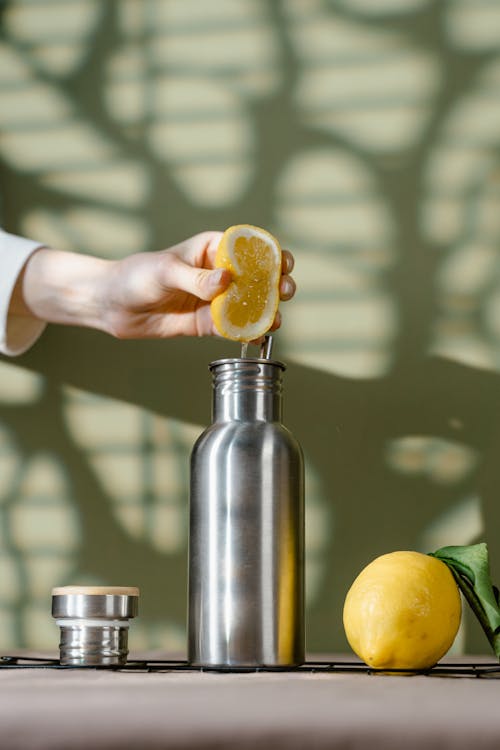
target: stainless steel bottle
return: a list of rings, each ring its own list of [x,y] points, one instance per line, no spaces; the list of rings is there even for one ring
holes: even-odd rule
[[[283,364],[264,358],[236,358],[216,361],[210,365],[213,377],[213,424],[200,436],[193,449],[191,463],[189,572],[188,655],[191,664],[218,667],[292,666],[304,662],[304,527],[303,460],[299,444],[281,422]]]

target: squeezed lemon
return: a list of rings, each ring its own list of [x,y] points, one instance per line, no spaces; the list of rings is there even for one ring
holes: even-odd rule
[[[244,224],[230,227],[224,232],[216,252],[215,267],[229,269],[232,275],[232,281],[226,290],[215,298],[211,304],[211,312],[215,327],[222,336],[229,339],[246,342],[259,338],[269,330],[274,320],[279,303],[279,284],[281,275],[282,253],[279,243],[271,234],[261,228]]]

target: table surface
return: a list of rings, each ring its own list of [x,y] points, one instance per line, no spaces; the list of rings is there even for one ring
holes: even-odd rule
[[[42,668],[0,669],[0,747],[11,750],[87,748],[187,748],[258,748],[319,750],[325,748],[381,748],[388,750],[421,748],[486,749],[500,748],[500,671],[480,671],[477,678],[468,666],[463,673],[456,669],[457,660],[443,661],[455,669],[441,677],[439,670],[426,675],[404,675],[368,673],[347,656],[315,657],[341,665],[332,671],[320,667],[315,671],[222,673],[176,670],[147,672],[143,670],[122,671]],[[496,665],[491,657],[461,657],[460,662],[469,665]]]

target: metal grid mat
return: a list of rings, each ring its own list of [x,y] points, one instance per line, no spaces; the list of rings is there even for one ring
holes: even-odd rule
[[[314,673],[323,674],[346,673],[373,675],[422,675],[430,677],[481,678],[500,679],[500,664],[496,662],[475,663],[471,662],[455,662],[438,664],[430,669],[411,672],[407,670],[380,670],[371,668],[362,662],[353,660],[342,661],[336,660],[313,660],[296,667],[275,667],[269,666],[247,667],[202,667],[194,666],[183,660],[164,659],[131,659],[125,665],[113,666],[73,666],[61,665],[59,659],[39,657],[27,655],[0,655],[0,670],[17,669],[47,669],[66,670],[71,669],[90,670],[103,670],[126,673],[143,673],[152,672],[157,673],[180,672],[239,673]]]

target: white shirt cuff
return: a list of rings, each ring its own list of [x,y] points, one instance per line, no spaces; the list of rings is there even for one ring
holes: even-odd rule
[[[26,351],[38,338],[44,330],[46,323],[33,317],[22,316],[9,313],[9,308],[12,295],[17,279],[28,259],[34,251],[43,246],[41,243],[12,235],[0,230],[0,352],[10,356],[18,355]]]

